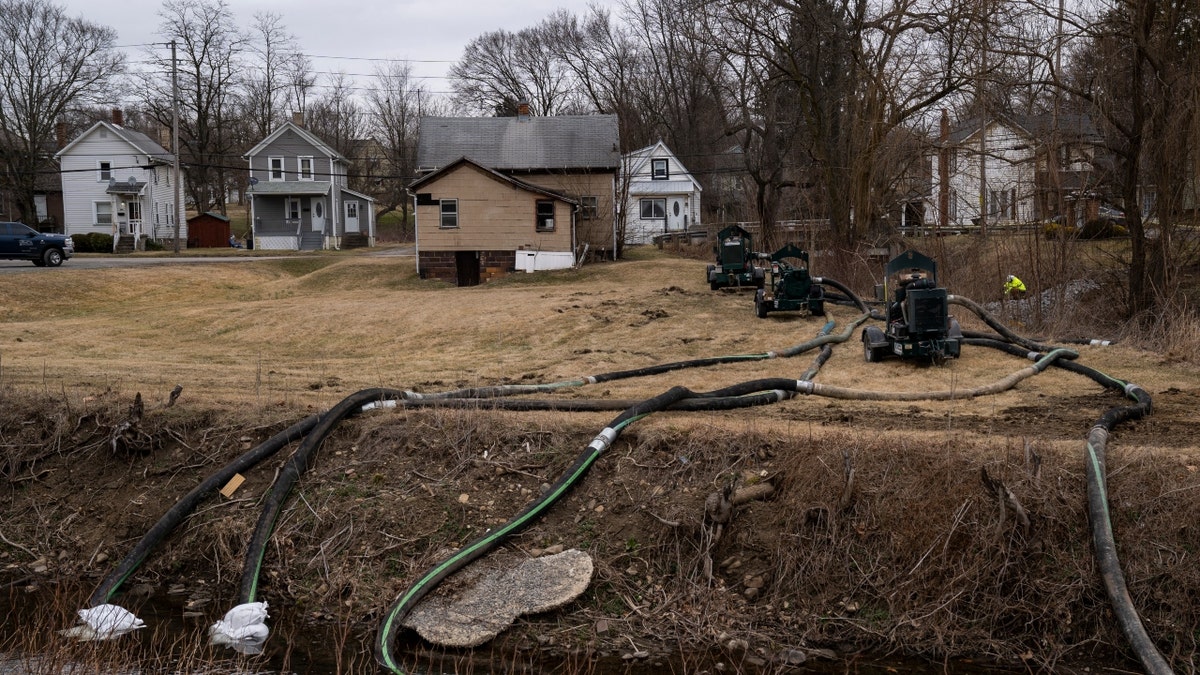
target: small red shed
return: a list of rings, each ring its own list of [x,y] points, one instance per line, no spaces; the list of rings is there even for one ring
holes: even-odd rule
[[[230,218],[217,213],[206,212],[187,219],[188,227],[187,248],[228,248],[230,236]]]

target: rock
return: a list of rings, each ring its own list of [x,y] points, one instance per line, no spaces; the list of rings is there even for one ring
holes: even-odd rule
[[[748,600],[754,600],[758,597],[760,592],[759,588],[750,587],[745,589],[743,593],[744,597]]]
[[[96,555],[94,561],[97,564],[101,564],[107,561],[109,558],[108,554],[101,552]]]
[[[561,544],[557,544],[548,547],[543,551],[543,555],[547,555],[551,556],[556,555],[563,553],[565,547]]]
[[[609,621],[602,619],[597,621],[595,626],[595,630],[597,634],[603,634],[607,633],[610,628]]]
[[[436,595],[428,597],[418,604],[405,620],[405,625],[414,629],[425,639],[435,644],[453,647],[474,647],[489,641],[509,626],[520,615],[546,611],[565,605],[581,595],[590,583],[594,568],[592,559],[587,553],[573,549],[554,554],[526,560],[515,565],[508,563],[513,559],[489,559],[475,565],[485,567],[476,573],[468,588],[456,588],[453,595]]]
[[[807,660],[807,656],[805,652],[795,649],[784,649],[779,653],[778,658],[779,662],[790,665],[803,665]]]

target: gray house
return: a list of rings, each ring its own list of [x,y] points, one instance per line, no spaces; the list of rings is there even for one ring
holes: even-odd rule
[[[296,115],[295,119],[282,125],[243,156],[249,161],[250,179],[249,195],[253,248],[265,250],[313,250],[373,246],[375,239],[373,198],[347,188],[347,159],[302,126],[302,116]]]

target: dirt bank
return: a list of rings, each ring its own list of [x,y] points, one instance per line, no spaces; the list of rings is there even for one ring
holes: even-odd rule
[[[718,651],[747,664],[798,648],[813,656],[871,648],[941,659],[966,656],[1045,668],[1100,658],[1130,659],[1094,568],[1087,533],[1081,439],[1097,412],[1121,400],[1094,392],[1061,400],[1050,417],[1017,405],[986,415],[951,415],[921,406],[893,408],[803,399],[750,418],[741,413],[660,414],[633,425],[566,500],[506,547],[525,555],[560,544],[592,553],[597,572],[588,593],[562,611],[529,618],[500,638],[500,648],[576,655]],[[268,555],[263,596],[274,607],[316,620],[347,620],[368,639],[387,604],[450,549],[514,514],[565,468],[611,416],[475,411],[373,412],[346,423],[331,437],[282,518]],[[172,502],[218,466],[303,414],[300,410],[243,411],[177,406],[149,410],[135,433],[113,447],[112,435],[126,417],[130,397],[112,391],[81,400],[5,392],[0,420],[5,446],[3,582],[45,585],[72,578],[95,584]],[[1110,497],[1121,556],[1134,600],[1158,645],[1175,664],[1190,664],[1200,621],[1200,571],[1193,563],[1200,519],[1196,451],[1185,423],[1200,392],[1175,389],[1155,396],[1156,416],[1120,429],[1110,447]],[[130,585],[183,586],[199,598],[235,584],[260,499],[286,452],[251,471],[232,499],[216,496],[137,572]],[[770,497],[739,505],[718,541],[704,523],[704,499],[723,488],[764,483],[774,486]],[[1011,488],[1029,517],[1025,524],[985,486],[983,473]]]

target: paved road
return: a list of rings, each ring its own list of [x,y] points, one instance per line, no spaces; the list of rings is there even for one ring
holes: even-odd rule
[[[60,269],[92,269],[144,267],[150,265],[236,263],[259,260],[279,259],[283,256],[267,257],[258,257],[251,255],[241,255],[202,257],[182,256],[144,257],[118,256],[76,256],[64,262]],[[27,272],[54,273],[54,268],[37,267],[28,261],[18,261],[0,260],[0,274]],[[364,254],[372,256],[414,256],[414,247],[406,247],[393,247]],[[301,253],[297,255],[288,257],[301,257]]]

